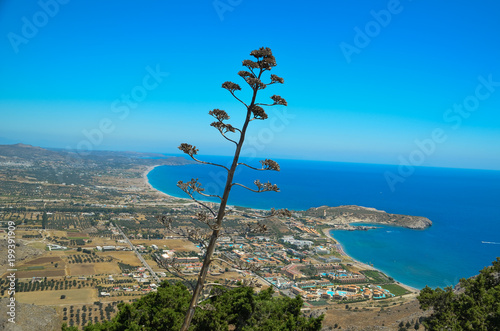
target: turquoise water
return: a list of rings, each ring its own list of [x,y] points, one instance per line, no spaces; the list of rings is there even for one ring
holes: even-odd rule
[[[389,227],[366,231],[337,231],[332,234],[341,242],[346,252],[360,261],[372,264],[400,282],[419,288],[428,285],[432,287],[454,285],[460,278],[474,275],[500,255],[500,171],[416,167],[414,174],[396,185],[395,191],[391,190],[384,177],[385,172],[389,171],[398,174],[397,166],[287,160],[280,160],[281,169],[279,173],[257,172],[245,168],[235,176],[235,180],[252,188],[253,179],[268,180],[280,186],[281,192],[252,193],[235,186],[230,195],[230,204],[265,209],[273,207],[300,210],[321,206],[357,205],[376,208],[392,213],[429,217],[433,222],[433,226],[425,230],[413,230]],[[179,197],[187,197],[176,185],[178,180],[189,181],[192,177],[200,179],[209,194],[221,194],[224,183],[224,172],[215,167],[204,165],[189,165],[185,166],[164,166],[154,169],[147,177],[153,187],[168,194]],[[210,161],[227,163],[227,157],[211,157]],[[256,165],[256,160],[247,160]]]

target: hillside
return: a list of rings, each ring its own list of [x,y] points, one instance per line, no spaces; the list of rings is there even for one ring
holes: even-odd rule
[[[60,330],[61,326],[60,322],[55,310],[50,307],[27,304],[16,302],[16,310],[15,323],[12,323],[7,320],[8,317],[7,312],[7,305],[10,301],[6,298],[0,298],[0,330],[11,331],[31,331],[54,330]]]
[[[432,221],[427,218],[419,216],[413,216],[387,213],[376,209],[350,205],[346,206],[333,207],[323,206],[306,210],[303,214],[306,216],[322,218],[328,223],[345,225],[353,223],[358,223],[381,224],[395,226],[399,226],[412,229],[424,229],[429,227],[432,225]]]

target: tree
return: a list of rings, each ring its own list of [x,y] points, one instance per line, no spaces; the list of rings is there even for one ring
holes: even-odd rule
[[[286,297],[273,298],[271,288],[258,294],[254,293],[253,288],[244,287],[228,290],[221,287],[212,289],[212,297],[198,306],[190,327],[190,331],[225,330],[272,331],[277,330],[286,331],[290,330],[319,331],[323,317],[309,318],[302,316],[301,311],[303,301],[299,296],[293,299]],[[112,320],[88,325],[83,329],[87,331],[164,330],[179,330],[184,320],[185,313],[189,305],[190,294],[186,287],[180,283],[172,285],[165,281],[161,285],[157,291],[146,295],[132,304],[119,303],[119,310],[117,314]],[[79,329],[63,325],[62,331],[74,331]]]
[[[44,210],[42,217],[42,229],[45,229],[47,224],[48,218],[48,216],[46,212]]]
[[[180,180],[177,185],[195,201],[208,210],[208,212],[202,212],[197,215],[199,221],[208,225],[211,231],[203,263],[183,325],[181,330],[186,331],[189,327],[199,300],[200,295],[205,285],[207,273],[210,267],[216,243],[222,227],[229,195],[233,186],[240,186],[253,192],[280,191],[276,184],[265,183],[255,180],[256,190],[242,184],[233,182],[235,171],[238,166],[245,166],[255,170],[266,171],[279,171],[280,167],[277,162],[267,159],[260,161],[262,167],[258,168],[239,162],[240,153],[245,140],[247,129],[251,121],[258,120],[266,120],[268,116],[263,107],[280,105],[287,106],[286,100],[277,95],[271,95],[272,103],[257,103],[257,95],[259,91],[264,89],[270,85],[278,83],[283,84],[285,79],[271,73],[268,84],[263,82],[263,74],[277,65],[271,49],[263,47],[250,53],[256,60],[245,60],[241,63],[247,70],[238,71],[238,75],[247,83],[251,90],[251,98],[248,104],[236,96],[236,92],[242,90],[238,84],[228,81],[222,83],[222,88],[226,89],[235,99],[243,105],[246,111],[245,119],[241,128],[237,128],[225,122],[231,118],[226,111],[219,109],[213,109],[208,113],[216,119],[211,126],[217,129],[223,138],[235,145],[234,157],[230,167],[197,159],[196,156],[199,150],[195,146],[185,143],[180,144],[179,149],[199,163],[220,167],[227,172],[225,187],[222,196],[206,194],[197,178],[185,183]],[[195,193],[207,197],[218,198],[220,202],[217,212],[195,198]],[[160,216],[159,220],[170,228],[173,220]],[[205,239],[197,233],[191,233],[190,237],[198,241]],[[265,225],[259,224],[254,231],[265,230]],[[290,214],[286,211],[282,211],[286,215]]]
[[[418,298],[421,308],[425,310],[432,308],[434,313],[428,318],[421,323],[430,330],[463,330],[498,330],[500,323],[500,259],[498,256],[491,266],[487,267],[480,271],[479,275],[466,279],[461,279],[458,285],[455,289],[448,287],[444,289],[438,288],[434,290],[428,287],[422,289]]]

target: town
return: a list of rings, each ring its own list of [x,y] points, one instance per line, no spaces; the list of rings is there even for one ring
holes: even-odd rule
[[[150,164],[128,164],[112,167],[95,166],[85,169],[85,175],[71,175],[72,168],[61,170],[58,176],[64,175],[64,183],[55,176],[48,180],[50,171],[33,173],[33,169],[20,161],[10,163],[0,171],[1,186],[0,213],[0,237],[4,243],[8,233],[7,223],[15,224],[16,246],[16,301],[20,303],[46,305],[55,308],[60,323],[82,327],[89,323],[112,319],[120,302],[131,302],[156,289],[163,281],[184,283],[188,288],[194,287],[204,254],[203,234],[209,231],[208,226],[195,217],[202,207],[189,200],[171,197],[150,188],[143,175],[152,168]],[[329,234],[329,229],[345,227],[345,219],[335,224],[325,210],[293,211],[290,217],[269,217],[269,211],[229,206],[224,230],[218,240],[214,261],[209,272],[209,286],[205,286],[204,295],[208,296],[212,286],[233,287],[243,285],[253,286],[258,291],[272,286],[277,294],[303,298],[306,310],[355,305],[357,310],[378,310],[404,304],[415,297],[416,291],[405,287],[371,266],[359,263],[345,254],[341,246]],[[1,263],[0,297],[8,297],[7,263]],[[160,215],[170,219],[172,227],[168,228],[157,219]],[[257,224],[264,225],[266,231],[251,231]]]

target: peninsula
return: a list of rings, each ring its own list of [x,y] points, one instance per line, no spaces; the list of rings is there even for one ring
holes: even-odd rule
[[[331,225],[335,229],[342,229],[353,230],[360,229],[364,230],[370,227],[362,226],[352,226],[353,223],[378,224],[394,226],[398,226],[411,229],[426,229],[432,225],[432,221],[425,217],[394,214],[389,213],[372,208],[350,205],[345,206],[333,207],[323,206],[309,209],[302,213],[306,216],[315,217],[323,219],[325,224]]]

